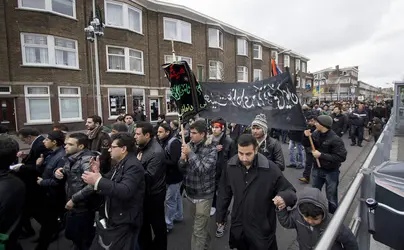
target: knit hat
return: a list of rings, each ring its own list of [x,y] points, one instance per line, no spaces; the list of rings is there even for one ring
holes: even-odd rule
[[[331,116],[327,115],[319,115],[317,118],[317,122],[321,125],[329,129],[331,128],[333,123],[333,118],[332,120]]]
[[[53,131],[48,134],[47,138],[52,141],[56,141],[58,145],[63,145],[65,140],[65,136],[63,132],[61,131]]]
[[[260,114],[258,115],[257,115],[253,121],[251,126],[255,126],[254,125],[259,127],[263,129],[264,133],[266,133],[268,129],[267,119],[265,114]]]

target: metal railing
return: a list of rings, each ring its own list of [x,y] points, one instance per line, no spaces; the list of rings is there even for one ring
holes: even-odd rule
[[[350,227],[352,231],[357,237],[360,250],[370,250],[370,235],[368,231],[368,223],[367,218],[368,208],[364,201],[368,198],[373,196],[372,192],[372,184],[370,174],[373,168],[390,159],[390,153],[395,130],[395,125],[396,113],[393,112],[390,118],[378,140],[375,144],[349,188],[334,215],[323,235],[314,250],[328,250],[332,248],[339,231],[339,229],[343,223],[352,205],[359,190],[361,190],[360,195],[360,201],[352,220]]]

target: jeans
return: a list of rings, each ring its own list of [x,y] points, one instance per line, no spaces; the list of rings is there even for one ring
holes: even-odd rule
[[[212,203],[212,199],[201,200],[196,203],[191,202],[188,197],[186,201],[190,203],[191,214],[194,219],[193,231],[191,239],[191,250],[201,250],[210,249],[210,244],[211,240],[209,223],[210,219],[210,211]]]
[[[306,155],[305,168],[303,172],[303,177],[307,179],[308,180],[310,180],[311,173],[313,165],[314,164],[316,164],[313,156],[311,152],[311,148],[306,148]]]
[[[303,145],[294,141],[290,140],[289,143],[289,151],[290,163],[297,166],[304,167],[305,167],[305,151]],[[298,160],[296,160],[295,147],[297,148]]]
[[[360,145],[362,144],[364,133],[364,128],[363,126],[357,127],[359,126],[351,126],[351,139],[353,144],[356,144],[357,141],[358,145]],[[357,136],[357,140],[356,142],[356,138]]]
[[[331,214],[334,214],[338,206],[338,193],[339,175],[340,171],[338,169],[330,171],[329,171],[315,167],[313,167],[312,172],[312,186],[321,190],[324,184],[326,185],[326,197],[328,201],[328,209]]]
[[[182,198],[181,194],[180,189],[182,182],[179,183],[167,185],[166,204],[166,206],[165,221],[167,225],[167,229],[172,229],[174,220],[181,221],[183,220],[183,209]]]

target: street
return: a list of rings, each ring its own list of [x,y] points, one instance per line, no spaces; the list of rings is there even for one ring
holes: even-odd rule
[[[344,192],[348,188],[351,181],[357,170],[360,166],[359,161],[359,157],[366,157],[371,148],[372,141],[363,143],[363,148],[357,147],[351,147],[347,135],[343,137],[348,153],[347,158],[340,169],[340,177],[339,196],[342,197]],[[189,250],[192,231],[192,226],[193,222],[189,212],[189,208],[184,205],[184,219],[182,222],[175,224],[175,228],[170,233],[168,237],[168,250]],[[277,236],[278,248],[281,250],[293,250],[297,249],[296,234],[294,230],[289,230],[282,228],[278,223],[277,232]],[[211,227],[212,245],[211,249],[216,250],[229,249],[228,240],[229,233],[227,230],[223,238],[214,238],[216,228],[215,221],[215,217],[213,216],[210,223]],[[286,168],[284,172],[285,177],[292,183],[297,191],[309,185],[300,183],[298,179],[301,175],[303,170],[290,169]],[[50,250],[66,250],[71,248],[72,244],[63,237],[63,233],[61,233],[59,239],[51,245]],[[34,249],[34,245],[33,241],[38,237],[33,237],[22,242],[23,248],[26,249]],[[287,166],[289,163],[289,156],[288,145],[283,144],[282,147]],[[36,225],[36,229],[40,226]]]

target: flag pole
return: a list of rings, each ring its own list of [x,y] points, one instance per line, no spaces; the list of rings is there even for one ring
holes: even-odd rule
[[[171,40],[172,50],[173,62],[176,61],[176,58],[174,46],[174,40]]]

